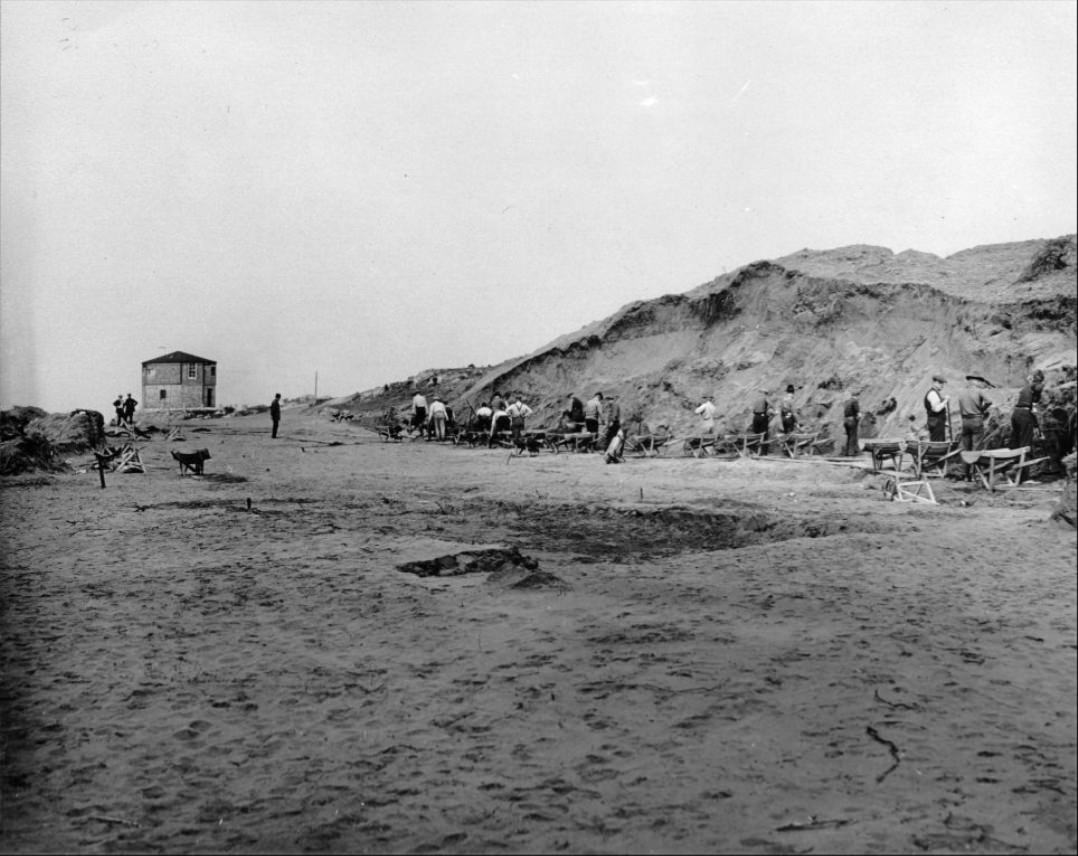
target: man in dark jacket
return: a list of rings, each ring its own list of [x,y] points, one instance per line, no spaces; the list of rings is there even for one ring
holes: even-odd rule
[[[949,398],[943,395],[942,388],[946,382],[944,377],[940,374],[935,374],[932,379],[933,383],[924,400],[926,418],[930,441],[938,442],[947,440],[947,430],[949,413],[948,408]]]
[[[574,394],[569,395],[570,404],[569,408],[564,414],[569,422],[573,425],[574,430],[579,432],[584,426],[585,420],[584,403]]]
[[[270,413],[272,424],[272,428],[271,437],[276,439],[281,415],[281,408],[280,404],[281,394],[277,392],[270,406]]]
[[[844,407],[844,417],[843,421],[846,437],[844,456],[857,456],[860,452],[858,437],[858,431],[860,416],[859,393],[855,390],[846,401]]]
[[[752,423],[752,434],[763,434],[760,450],[761,455],[767,455],[769,450],[769,429],[770,421],[775,413],[768,400],[768,390],[761,389],[758,396],[754,399]]]
[[[123,403],[123,412],[126,423],[132,427],[134,424],[134,416],[138,401],[137,402],[129,392]]]
[[[1020,390],[1011,418],[1011,429],[1010,448],[1032,447],[1034,436],[1034,431],[1037,426],[1036,407],[1040,401],[1044,386],[1044,375],[1042,371],[1038,370],[1029,376],[1027,384]]]

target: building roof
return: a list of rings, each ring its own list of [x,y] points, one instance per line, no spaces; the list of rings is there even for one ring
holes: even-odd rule
[[[192,363],[215,364],[216,361],[200,357],[181,351],[174,351],[162,356],[142,362],[143,366],[153,363]]]

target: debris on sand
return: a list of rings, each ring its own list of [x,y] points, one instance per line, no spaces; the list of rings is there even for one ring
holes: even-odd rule
[[[551,589],[564,592],[570,590],[571,586],[553,573],[539,569],[529,569],[513,565],[508,565],[490,574],[486,583],[504,588],[520,590],[530,590]]]
[[[520,567],[530,570],[538,569],[538,562],[532,558],[522,555],[517,548],[487,548],[478,550],[467,550],[430,559],[408,562],[398,565],[398,570],[422,577],[435,576],[447,577],[475,573],[492,573],[508,567]]]
[[[486,582],[503,588],[522,589],[554,589],[562,591],[568,590],[570,586],[554,574],[539,569],[539,562],[531,557],[524,555],[515,547],[503,548],[488,548],[445,554],[431,559],[407,562],[397,566],[398,570],[422,577],[438,576],[443,577],[480,573],[489,574]]]

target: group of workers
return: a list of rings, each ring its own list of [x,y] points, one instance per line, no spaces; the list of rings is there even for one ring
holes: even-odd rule
[[[957,395],[956,407],[960,425],[957,435],[951,421],[951,397],[943,392],[947,379],[941,374],[935,374],[923,401],[925,416],[924,431],[919,427],[916,415],[909,414],[906,439],[914,441],[957,442],[962,451],[974,451],[984,448],[987,422],[991,409],[997,404],[986,396],[984,390],[990,383],[978,375],[967,375],[965,385]],[[1032,448],[1038,428],[1047,438],[1046,413],[1039,413],[1045,386],[1045,374],[1039,369],[1031,373],[1019,392],[1010,417],[1009,449]],[[847,437],[845,455],[858,455],[857,432],[860,416],[856,392],[845,403],[844,418]],[[1072,412],[1070,433],[1074,430]],[[1058,445],[1053,438],[1052,446]]]
[[[488,445],[492,445],[499,432],[509,432],[514,441],[519,441],[524,434],[527,417],[534,412],[518,395],[509,403],[500,392],[495,391],[491,399],[483,402],[474,411],[472,427],[487,437]],[[411,418],[409,427],[414,432],[426,432],[428,439],[446,440],[457,427],[453,409],[437,395],[433,396],[429,406],[426,398],[420,391],[413,396]]]
[[[793,384],[787,384],[777,412],[769,400],[770,390],[763,388],[759,390],[752,402],[752,417],[750,425],[750,433],[764,435],[760,447],[761,454],[768,454],[771,423],[775,416],[779,417],[780,428],[783,434],[794,434],[800,427],[794,401],[795,388]],[[717,409],[712,395],[707,395],[694,412],[701,417],[701,430],[704,435],[714,435]]]
[[[935,374],[923,401],[925,416],[923,430],[914,415],[908,416],[907,439],[958,442],[963,450],[975,450],[984,447],[986,421],[994,404],[983,392],[989,383],[979,376],[969,375],[956,400],[961,432],[952,436],[951,413],[952,399],[943,391],[947,381],[943,374]],[[567,433],[584,433],[592,435],[600,452],[606,449],[622,430],[621,411],[617,398],[597,392],[585,402],[575,394],[569,394],[567,408],[562,412],[558,430]],[[494,445],[500,434],[507,433],[514,443],[520,444],[533,409],[518,395],[508,399],[496,390],[489,401],[483,401],[468,421],[467,429],[485,438],[488,445]],[[777,428],[788,435],[802,430],[794,400],[796,387],[789,383],[777,408],[772,405],[768,389],[760,389],[752,402],[751,433],[764,435],[759,450],[766,455],[773,419],[778,418]],[[1044,373],[1038,370],[1031,374],[1020,391],[1011,416],[1009,446],[1015,448],[1032,445],[1037,424],[1037,411],[1045,385]],[[413,396],[410,430],[423,431],[429,439],[444,440],[457,430],[452,408],[436,394],[429,403],[420,391]],[[863,415],[859,398],[863,390],[854,389],[843,404],[842,415],[845,439],[841,454],[852,457],[860,454],[859,433]],[[717,407],[709,394],[695,410],[703,435],[715,435]]]

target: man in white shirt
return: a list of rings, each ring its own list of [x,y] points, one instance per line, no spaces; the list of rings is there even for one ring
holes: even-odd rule
[[[493,414],[493,410],[485,400],[475,412],[476,420],[476,429],[485,432],[490,432]]]
[[[422,393],[417,391],[412,400],[412,426],[413,430],[421,430],[426,422],[427,416],[427,402],[425,397]]]
[[[700,406],[696,408],[694,412],[702,417],[702,433],[707,434],[713,434],[715,425],[714,419],[716,408],[714,404],[712,395],[707,395],[704,402]]]
[[[445,405],[438,396],[435,396],[430,407],[430,418],[433,424],[434,434],[436,440],[444,440],[446,435],[447,409]]]
[[[599,429],[602,411],[603,399],[603,394],[597,391],[594,396],[586,402],[584,411],[585,417],[585,430],[590,433],[597,434]]]
[[[523,435],[526,417],[534,412],[529,406],[522,402],[521,398],[517,396],[512,404],[507,408],[507,412],[510,418],[510,428],[513,440],[515,443],[520,441]]]

